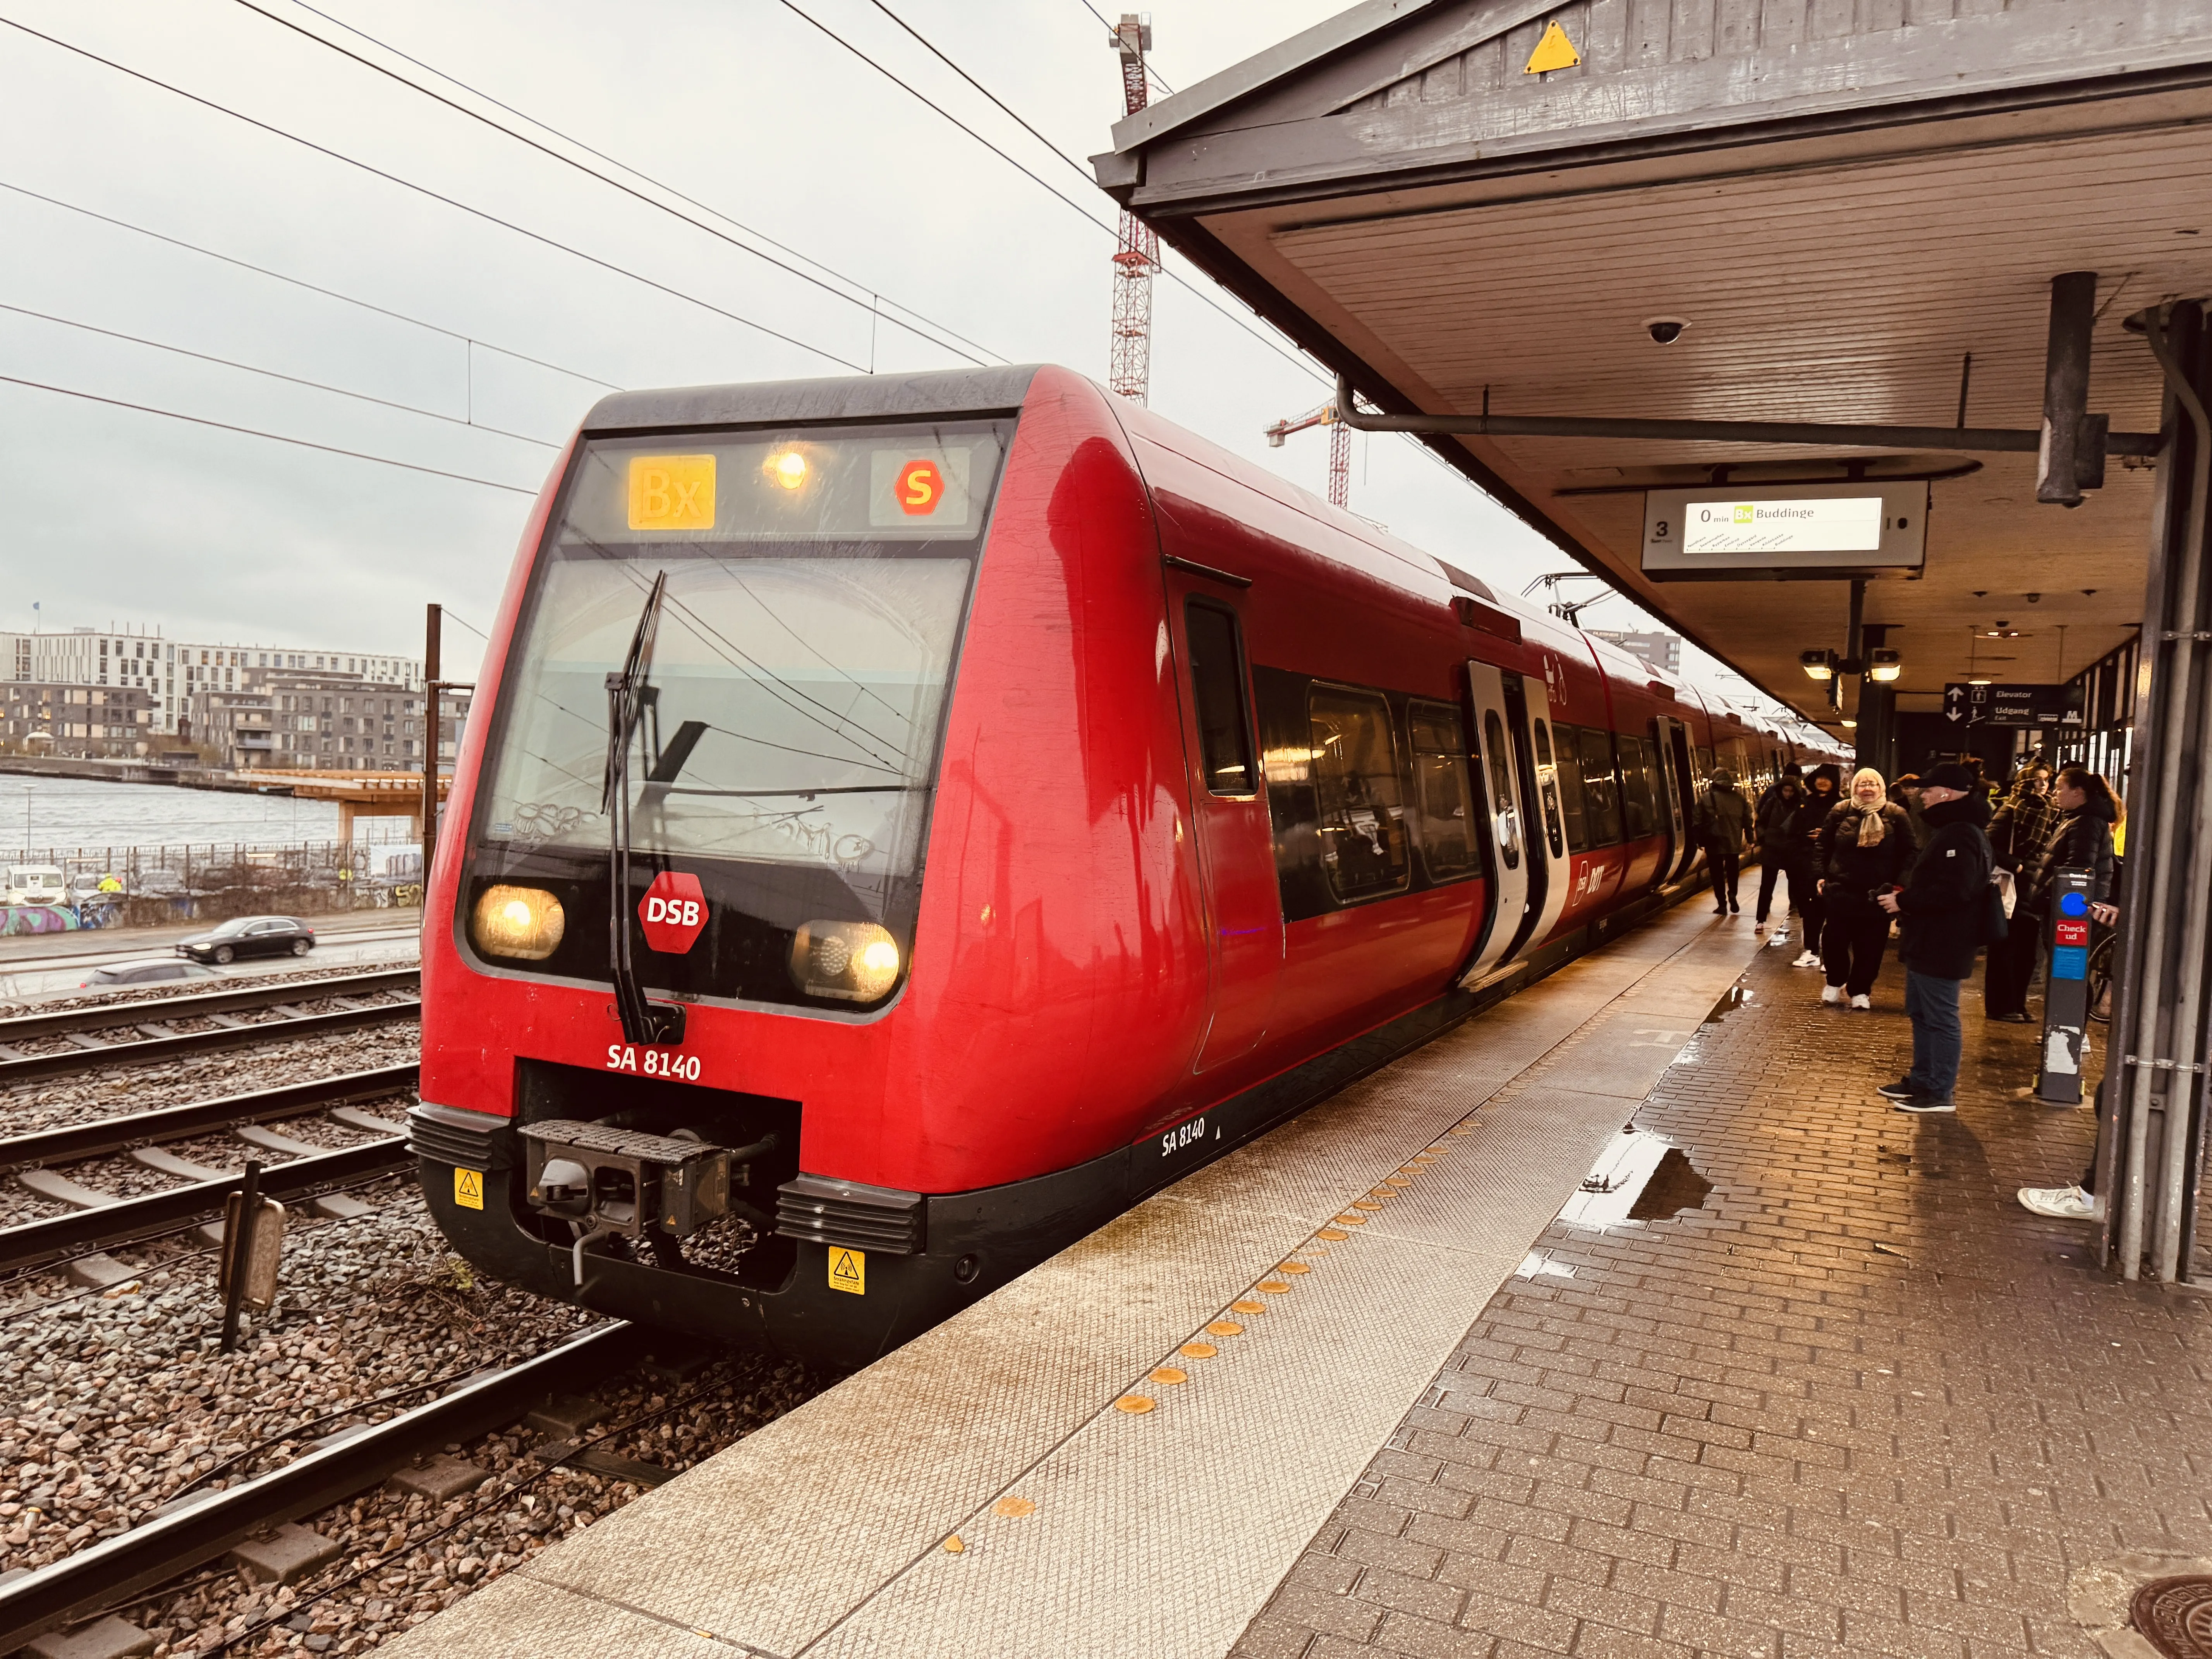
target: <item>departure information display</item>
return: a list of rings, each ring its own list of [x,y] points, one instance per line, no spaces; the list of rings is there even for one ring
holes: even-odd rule
[[[1641,568],[1662,580],[1826,575],[1919,569],[1924,560],[1927,482],[1868,481],[1821,484],[1785,484],[1655,489],[1646,492]]]

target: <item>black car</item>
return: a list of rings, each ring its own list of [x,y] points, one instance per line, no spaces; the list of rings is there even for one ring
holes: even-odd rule
[[[226,964],[236,958],[258,955],[306,955],[316,944],[313,930],[297,918],[262,916],[234,918],[208,932],[186,938],[176,945],[177,952],[199,961]]]

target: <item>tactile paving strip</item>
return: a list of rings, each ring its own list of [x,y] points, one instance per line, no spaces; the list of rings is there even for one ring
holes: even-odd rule
[[[411,1632],[392,1650],[408,1656],[535,1650],[577,1629],[574,1602],[659,1620],[689,1642],[781,1656],[1224,1654],[1479,1310],[1674,1054],[1650,1030],[1694,1030],[1695,1020],[1639,1003],[1638,991],[1666,981],[1667,1002],[1710,1007],[1757,945],[1676,911],[1610,951],[1571,966],[1154,1199],[907,1347],[534,1561],[517,1576]]]

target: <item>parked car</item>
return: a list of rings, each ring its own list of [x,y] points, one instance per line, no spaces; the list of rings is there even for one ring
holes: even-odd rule
[[[4,902],[13,905],[58,905],[66,902],[66,883],[64,872],[57,866],[23,866],[9,867],[5,874]]]
[[[313,930],[302,921],[290,917],[252,916],[230,919],[205,933],[187,937],[175,946],[179,953],[201,962],[226,964],[240,957],[289,954],[305,957],[316,943]]]
[[[94,969],[88,977],[80,982],[80,988],[93,989],[188,980],[222,978],[215,970],[194,961],[170,957],[139,959],[111,964]]]

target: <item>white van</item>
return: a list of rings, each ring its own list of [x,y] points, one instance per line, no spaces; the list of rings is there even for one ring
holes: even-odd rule
[[[52,866],[10,866],[7,871],[3,902],[11,905],[62,905],[67,902],[66,877],[61,867]]]

